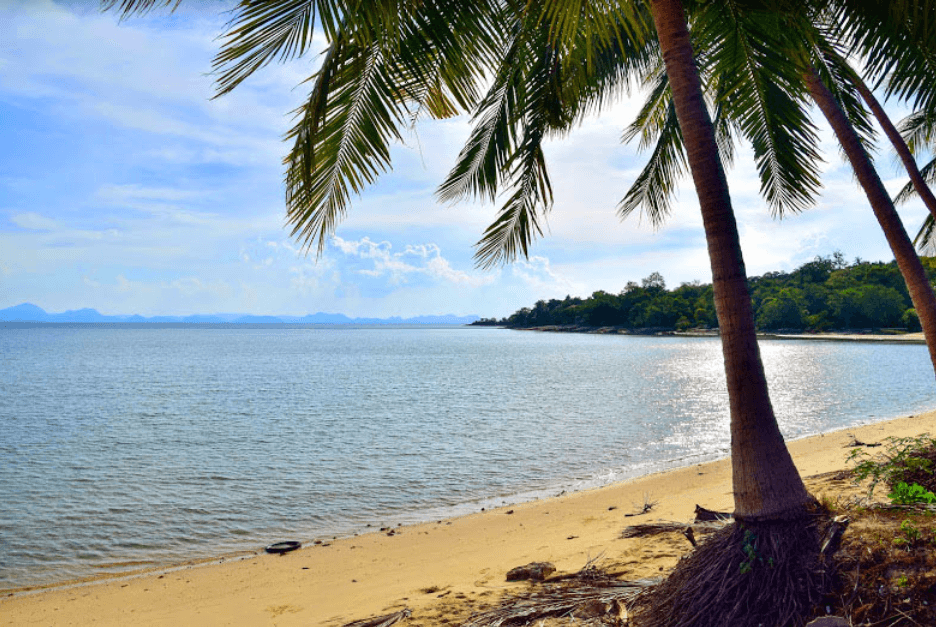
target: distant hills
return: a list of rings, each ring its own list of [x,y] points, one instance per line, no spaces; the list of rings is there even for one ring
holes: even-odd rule
[[[240,314],[214,314],[210,315],[198,314],[186,316],[162,316],[146,317],[138,315],[104,315],[93,309],[70,310],[62,313],[49,313],[34,304],[25,303],[0,310],[0,322],[90,323],[128,323],[145,324],[149,323],[218,324],[324,324],[341,325],[345,324],[368,325],[433,324],[466,325],[478,320],[479,316],[434,315],[420,316],[408,318],[395,317],[387,318],[351,318],[342,314],[318,313],[301,316],[263,316]]]

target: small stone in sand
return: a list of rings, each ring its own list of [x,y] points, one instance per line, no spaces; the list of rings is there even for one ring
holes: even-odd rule
[[[527,580],[536,581],[543,581],[550,575],[556,571],[556,567],[551,563],[547,562],[535,562],[529,564],[511,569],[506,576],[506,581],[523,581]]]

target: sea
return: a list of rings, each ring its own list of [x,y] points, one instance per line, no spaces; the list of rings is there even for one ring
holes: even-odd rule
[[[265,545],[285,540],[324,541],[384,527],[438,519],[612,483],[648,473],[727,456],[729,443],[728,407],[719,339],[712,337],[659,337],[549,333],[470,327],[312,326],[8,325],[0,328],[0,590],[12,590],[262,550]],[[933,368],[924,345],[769,340],[760,342],[773,402],[784,437],[792,439],[936,408]]]

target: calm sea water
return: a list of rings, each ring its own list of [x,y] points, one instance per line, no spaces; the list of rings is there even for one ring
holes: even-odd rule
[[[279,540],[328,538],[379,526],[433,519],[570,489],[579,489],[728,454],[728,414],[719,342],[714,338],[659,338],[536,333],[478,328],[36,328],[0,329],[0,588],[32,585],[255,549]],[[766,341],[761,346],[782,431],[792,438],[936,407],[932,369],[924,346]]]

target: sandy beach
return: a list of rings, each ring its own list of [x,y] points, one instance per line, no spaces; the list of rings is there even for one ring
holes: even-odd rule
[[[231,559],[76,585],[14,593],[0,600],[0,625],[130,625],[140,626],[219,625],[337,625],[410,607],[413,613],[406,625],[439,625],[495,601],[502,593],[526,589],[530,584],[505,582],[506,571],[533,561],[551,561],[560,573],[577,571],[592,559],[610,571],[632,579],[664,574],[691,546],[677,533],[646,539],[620,539],[626,525],[661,520],[690,522],[696,503],[715,510],[732,510],[730,466],[726,459],[665,472],[614,485],[477,513],[449,520],[395,528],[303,548],[282,556],[261,554],[238,560]],[[873,443],[886,437],[936,433],[935,411],[789,442],[798,469],[817,496],[859,491],[848,482],[820,476],[845,468],[852,438]],[[657,503],[649,513],[631,517],[647,500]]]

